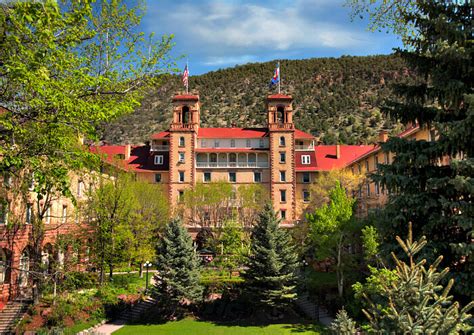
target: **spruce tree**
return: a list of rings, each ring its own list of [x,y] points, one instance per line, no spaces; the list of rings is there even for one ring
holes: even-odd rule
[[[279,227],[280,220],[277,217],[271,205],[267,204],[259,216],[258,222],[252,231],[251,240],[251,251],[246,264],[248,268],[243,274],[246,284],[247,289],[257,302],[263,305],[275,308],[283,307],[293,301],[296,297],[296,281],[297,255],[288,230]]]
[[[198,302],[202,297],[203,290],[199,283],[200,275],[200,262],[194,249],[191,237],[178,219],[173,219],[166,227],[162,238],[157,249],[158,256],[157,263],[157,268],[158,272],[155,276],[155,284],[152,292],[155,297],[166,306],[174,309],[186,300],[192,302]]]
[[[365,298],[368,306],[363,311],[369,321],[371,332],[389,334],[456,334],[462,331],[468,332],[470,328],[468,324],[471,315],[467,313],[474,306],[474,302],[471,302],[461,309],[458,302],[453,302],[453,296],[449,296],[454,280],[450,279],[446,285],[442,285],[443,279],[448,276],[449,268],[438,271],[438,267],[444,257],[440,256],[428,267],[426,259],[418,261],[414,258],[428,242],[424,236],[419,241],[413,241],[412,232],[410,224],[408,240],[404,241],[397,235],[396,239],[406,256],[408,262],[403,261],[393,253],[392,254],[396,267],[393,276],[380,278],[377,272],[367,279],[367,284],[363,285],[359,284],[354,285],[356,296]]]
[[[416,33],[407,40],[407,49],[396,51],[423,79],[395,87],[401,99],[397,102],[391,100],[384,109],[393,119],[431,129],[432,141],[416,141],[394,137],[382,145],[384,151],[393,153],[395,157],[392,164],[381,166],[380,173],[373,178],[390,191],[391,195],[385,213],[388,220],[379,226],[391,250],[397,247],[393,242],[393,235],[406,228],[408,222],[412,222],[414,235],[427,235],[430,244],[423,251],[428,260],[434,260],[436,254],[444,255],[442,265],[452,268],[452,277],[456,278],[455,293],[463,295],[467,302],[474,291],[474,272],[472,252],[472,228],[474,224],[473,188],[474,162],[474,118],[473,67],[472,8],[469,1],[415,1],[413,9],[399,16],[404,24],[413,24]]]
[[[329,328],[333,334],[340,335],[352,335],[356,333],[356,324],[349,316],[345,310],[346,309],[342,309],[337,313],[336,318],[331,324]]]

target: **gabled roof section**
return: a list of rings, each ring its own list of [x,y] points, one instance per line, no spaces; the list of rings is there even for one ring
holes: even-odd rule
[[[187,94],[181,94],[173,96],[172,101],[199,101],[199,95]]]
[[[266,137],[268,133],[268,128],[238,128],[232,127],[230,128],[199,128],[198,133],[198,138],[259,138]]]
[[[169,134],[171,133],[168,131],[161,131],[163,132],[153,134],[151,137],[151,139],[166,139],[170,137]]]
[[[295,138],[298,139],[312,139],[316,138],[314,136],[310,134],[305,132],[298,129],[295,129]]]
[[[129,159],[125,159],[126,149],[126,145],[118,146],[112,146],[104,145],[106,146],[92,147],[89,149],[94,153],[100,155],[105,162],[123,170],[133,172],[144,172],[169,171],[169,154],[165,152],[159,154],[164,156],[163,163],[162,165],[154,165],[154,157],[157,153],[150,152],[149,146],[131,146]]]
[[[278,93],[279,94],[275,94],[269,95],[267,97],[268,100],[292,100],[292,96]]]

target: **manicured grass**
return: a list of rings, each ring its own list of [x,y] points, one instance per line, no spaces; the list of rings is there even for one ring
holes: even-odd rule
[[[298,334],[305,335],[324,334],[324,327],[316,325],[299,323],[297,324],[281,324],[257,325],[239,325],[233,324],[229,325],[223,324],[218,324],[211,322],[199,321],[191,319],[186,319],[173,322],[168,322],[164,324],[150,325],[128,325],[113,333],[119,335],[121,334],[162,335],[249,335],[259,334],[266,335],[275,335]]]

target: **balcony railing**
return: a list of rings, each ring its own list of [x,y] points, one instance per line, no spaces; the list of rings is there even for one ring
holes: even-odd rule
[[[295,150],[314,150],[314,145],[312,144],[309,144],[305,145],[295,145]]]
[[[196,165],[197,168],[268,168],[269,165],[268,162],[197,162]]]
[[[285,129],[294,129],[294,124],[292,123],[272,123],[274,124],[269,124],[269,128],[270,130]]]
[[[169,151],[169,145],[153,145],[152,143],[151,147],[151,151]]]

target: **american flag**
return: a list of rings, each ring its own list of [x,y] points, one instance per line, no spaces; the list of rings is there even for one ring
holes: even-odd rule
[[[187,90],[188,86],[188,75],[189,77],[188,65],[186,65],[182,74],[182,80],[183,84],[186,88]]]

